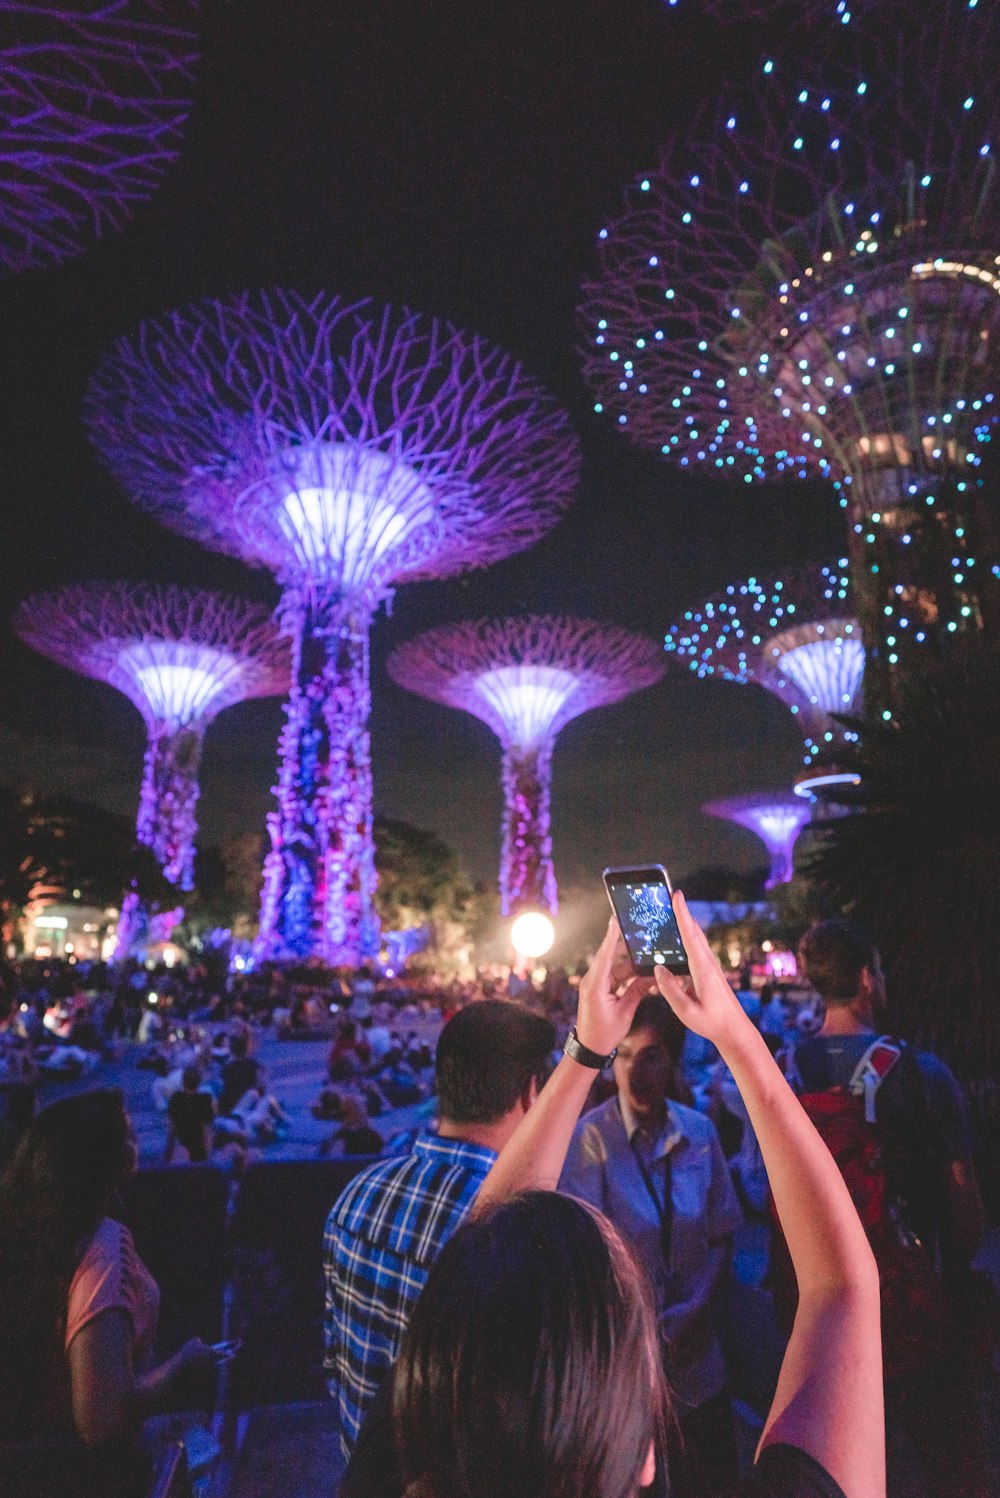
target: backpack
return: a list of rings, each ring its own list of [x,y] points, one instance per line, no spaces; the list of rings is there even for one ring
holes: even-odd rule
[[[898,1065],[916,1068],[916,1062],[903,1043],[882,1035],[866,1049],[847,1085],[811,1092],[804,1090],[792,1048],[778,1057],[801,1104],[838,1164],[874,1253],[880,1277],[884,1374],[889,1379],[905,1376],[947,1356],[954,1347],[956,1330],[945,1291],[931,1254],[906,1223],[900,1203],[894,1199],[886,1174],[886,1141],[877,1116],[877,1091]],[[770,1281],[777,1312],[786,1330],[790,1331],[797,1299],[794,1271],[771,1199],[770,1208],[773,1224]]]

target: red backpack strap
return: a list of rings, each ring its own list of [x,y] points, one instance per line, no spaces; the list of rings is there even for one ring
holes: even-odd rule
[[[876,1097],[879,1089],[903,1054],[902,1044],[887,1036],[881,1036],[868,1047],[859,1061],[848,1084],[848,1091],[852,1096],[864,1096],[865,1118],[866,1122],[873,1125],[876,1121]]]

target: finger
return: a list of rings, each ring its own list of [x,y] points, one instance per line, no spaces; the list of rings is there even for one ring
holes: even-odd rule
[[[675,1010],[691,1002],[689,993],[676,976],[662,967],[657,967],[654,973],[656,985],[660,993]]]

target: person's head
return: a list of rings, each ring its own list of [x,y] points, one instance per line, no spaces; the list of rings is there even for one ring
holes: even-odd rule
[[[662,996],[657,993],[644,996],[639,1002],[628,1034],[620,1044],[613,1068],[615,1081],[620,1094],[633,1112],[641,1118],[664,1113],[666,1098],[675,1091],[675,1075],[684,1042],[685,1029]]]
[[[495,1125],[530,1106],[547,1075],[557,1034],[550,1022],[517,1004],[503,1000],[486,1000],[465,1006],[444,1027],[438,1040],[435,1067],[440,1119],[456,1126]]]
[[[201,1082],[201,1075],[200,1068],[196,1065],[188,1065],[183,1069],[182,1076],[182,1085],[184,1090],[190,1092],[196,1092]]]
[[[247,1036],[241,1032],[236,1032],[231,1036],[229,1044],[230,1054],[235,1058],[245,1058],[248,1051],[248,1043]]]
[[[828,1007],[854,1007],[870,1012],[878,1010],[884,1002],[884,981],[878,949],[869,934],[860,925],[845,919],[830,919],[814,925],[803,935],[799,948],[799,958],[809,982]]]
[[[597,1212],[574,1199],[549,1192],[527,1192],[460,1228],[443,1249],[416,1304],[393,1379],[393,1408],[408,1498],[544,1498],[548,1495],[586,1494],[588,1498],[630,1498],[653,1477],[652,1447],[667,1412],[655,1320],[644,1279],[614,1228]]]
[[[107,1088],[56,1101],[37,1115],[21,1138],[0,1180],[0,1347],[0,1430],[25,1433],[38,1415],[65,1314],[69,1284],[81,1256],[108,1209],[115,1190],[136,1168],[136,1144],[120,1091]]]

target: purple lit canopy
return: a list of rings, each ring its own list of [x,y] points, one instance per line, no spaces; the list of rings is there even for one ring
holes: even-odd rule
[[[320,956],[331,964],[356,964],[376,953],[368,642],[372,616],[398,582],[447,576],[503,558],[536,542],[558,519],[572,498],[579,468],[578,445],[565,415],[512,356],[439,320],[331,296],[277,291],[183,308],[123,339],[96,369],[86,397],[88,424],[96,446],[131,498],[174,529],[274,572],[283,588],[280,619],[293,644],[293,685],[280,746],[281,761],[261,912],[260,953],[273,958]]]
[[[386,668],[397,683],[428,698],[473,713],[491,728],[503,745],[503,816],[500,885],[503,914],[512,914],[527,906],[556,910],[557,894],[550,835],[550,792],[552,755],[557,735],[569,721],[592,708],[611,703],[659,681],[665,670],[663,655],[653,641],[611,625],[563,617],[529,616],[500,620],[485,620],[435,628],[394,650]]]
[[[14,627],[25,642],[65,667],[111,684],[129,698],[143,715],[148,735],[137,824],[138,839],[152,848],[168,879],[185,889],[192,888],[199,768],[204,731],[221,710],[245,699],[285,693],[289,679],[289,651],[265,609],[242,600],[176,587],[161,588],[120,583],[74,585],[26,600],[15,613]]]
[[[703,810],[708,815],[737,823],[754,833],[766,847],[770,856],[771,864],[766,887],[771,888],[780,883],[787,883],[793,876],[793,848],[801,830],[810,820],[811,806],[801,798],[793,794],[779,792],[713,801],[705,804]]]
[[[836,568],[804,569],[783,579],[753,579],[730,586],[697,609],[688,610],[666,636],[666,650],[701,677],[714,675],[739,683],[757,682],[789,706],[806,743],[805,764],[812,764],[820,751],[854,734],[834,721],[833,714],[853,716],[861,714],[865,655],[859,623],[850,614],[847,579],[842,561]]]
[[[856,48],[856,62],[822,67],[768,58],[752,91],[725,104],[633,184],[621,215],[599,232],[597,273],[585,289],[580,319],[586,375],[601,411],[634,440],[684,467],[702,465],[721,477],[755,480],[816,474],[834,480],[847,515],[854,604],[870,655],[869,688],[888,717],[894,672],[946,648],[952,637],[999,626],[998,544],[982,503],[981,454],[1000,413],[1000,181],[993,157],[1000,144],[997,6],[943,0],[933,7],[888,7],[876,45]]]
[[[74,0],[74,4],[46,4],[25,0],[0,0],[0,269],[18,271],[70,256],[103,230],[122,226],[133,204],[146,200],[178,153],[180,131],[190,111],[197,51],[195,28],[198,0]]]

